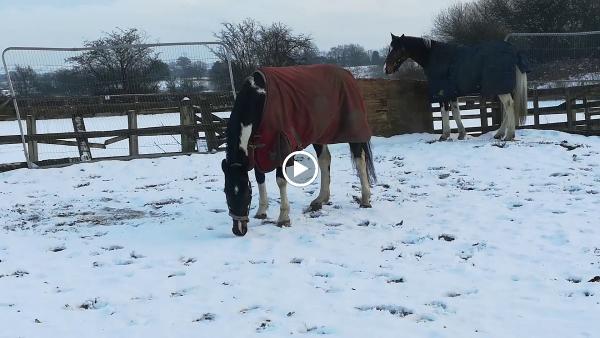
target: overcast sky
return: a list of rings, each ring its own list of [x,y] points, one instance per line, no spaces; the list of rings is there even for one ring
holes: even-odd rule
[[[127,28],[134,27],[144,30],[154,41],[167,42],[194,41],[213,41],[213,32],[218,31],[222,22],[239,22],[248,16],[264,23],[279,21],[291,26],[296,33],[310,34],[321,50],[326,50],[333,46],[346,43],[358,43],[369,49],[378,49],[388,45],[390,32],[421,36],[430,32],[433,17],[442,9],[455,2],[455,0],[308,0],[255,0],[251,1],[217,0],[71,0],[54,1],[50,0],[0,0],[0,49],[12,46],[42,46],[75,47],[80,46],[84,40],[92,40],[117,27]]]

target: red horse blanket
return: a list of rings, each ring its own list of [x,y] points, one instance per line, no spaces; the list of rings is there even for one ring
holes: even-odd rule
[[[261,172],[268,172],[282,165],[285,157],[294,151],[301,150],[312,144],[329,144],[355,142],[368,142],[371,135],[363,99],[355,79],[348,70],[332,65],[312,65],[308,66],[280,67],[260,67],[257,72],[264,77],[266,85],[266,93],[265,104],[261,123],[252,138],[254,145],[254,163]]]

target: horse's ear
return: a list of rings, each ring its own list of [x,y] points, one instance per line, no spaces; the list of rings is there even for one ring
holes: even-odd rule
[[[405,35],[403,33],[401,37],[405,37]]]
[[[390,33],[392,38],[392,40],[394,40],[398,39],[398,36],[396,36],[392,33]]]

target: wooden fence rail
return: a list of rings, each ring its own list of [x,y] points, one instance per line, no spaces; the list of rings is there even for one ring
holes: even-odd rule
[[[600,135],[600,113],[600,84],[575,87],[542,89],[530,89],[527,95],[533,107],[528,109],[528,115],[533,117],[533,122],[518,127],[524,129],[551,129],[587,135]],[[498,128],[501,122],[501,113],[499,101],[478,97],[464,97],[459,99],[459,108],[461,112],[461,119],[466,120],[480,119],[480,126],[466,128],[467,132],[476,135]],[[560,115],[564,116],[564,121],[557,122],[552,121],[543,124],[540,117],[556,118]],[[440,113],[440,107],[435,105],[431,109],[432,113]],[[433,115],[432,122],[441,122],[441,117]],[[490,117],[492,121],[491,125],[487,124]],[[437,133],[442,131],[438,128],[434,128]],[[478,110],[478,113],[464,112]],[[453,128],[452,132],[457,132],[457,128]]]

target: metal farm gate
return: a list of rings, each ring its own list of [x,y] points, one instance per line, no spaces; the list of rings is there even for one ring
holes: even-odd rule
[[[229,54],[222,44],[215,42],[188,42],[106,46],[91,48],[59,48],[13,47],[3,50],[2,61],[7,75],[15,113],[0,117],[0,164],[24,161],[30,169],[39,166],[75,162],[101,158],[132,158],[194,152],[209,152],[219,150],[225,142],[225,126],[235,98],[235,91]],[[12,166],[24,166],[23,162]]]

